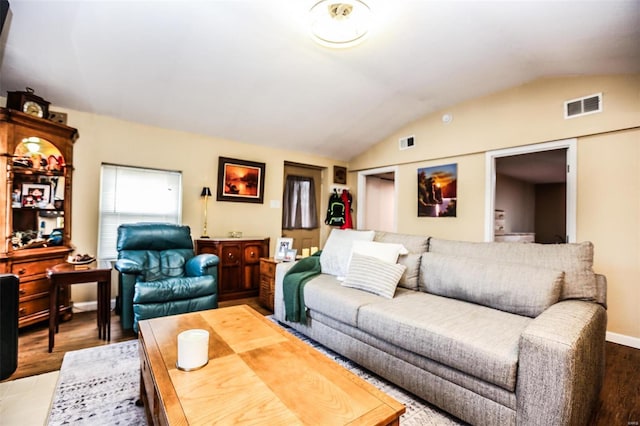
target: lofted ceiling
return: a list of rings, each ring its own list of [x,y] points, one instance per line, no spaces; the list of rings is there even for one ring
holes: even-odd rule
[[[576,75],[640,73],[640,0],[562,1],[448,1],[370,0],[376,18],[375,27],[363,45],[344,50],[332,50],[315,44],[307,35],[305,13],[314,1],[298,0],[172,1],[10,0],[11,9],[0,43],[0,94],[31,87],[54,107],[64,107],[161,127],[348,160],[414,120],[457,103],[543,77]]]

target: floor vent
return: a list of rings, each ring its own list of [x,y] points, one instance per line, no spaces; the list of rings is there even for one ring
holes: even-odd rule
[[[399,149],[401,150],[405,150],[410,148],[414,148],[415,140],[414,136],[410,136],[408,137],[400,138],[399,141]]]
[[[567,101],[564,104],[565,108],[564,109],[565,119],[601,112],[602,110],[602,92],[597,94],[591,95],[584,97]]]

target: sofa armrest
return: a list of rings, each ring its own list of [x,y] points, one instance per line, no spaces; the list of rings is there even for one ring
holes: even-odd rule
[[[283,286],[282,288],[283,281],[285,274],[298,262],[281,262],[276,265],[275,281],[274,286],[274,318],[280,321],[285,321],[285,310],[284,303]]]
[[[607,283],[606,276],[600,274],[596,274],[596,302],[602,305],[607,310]]]
[[[115,269],[119,271],[120,273],[125,274],[132,274],[136,275],[143,272],[143,268],[141,264],[130,259],[118,259],[115,264]]]
[[[215,255],[206,253],[197,255],[187,261],[185,267],[186,275],[192,277],[211,275],[217,280],[217,267],[219,263],[219,258]]]
[[[583,425],[588,423],[603,383],[605,339],[607,318],[605,308],[597,303],[575,300],[570,300],[554,304],[530,323],[521,335],[519,346],[519,360],[516,392],[517,400],[517,424]]]

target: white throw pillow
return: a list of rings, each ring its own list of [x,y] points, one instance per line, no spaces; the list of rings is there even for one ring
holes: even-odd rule
[[[356,253],[363,255],[374,257],[388,263],[397,263],[399,255],[408,253],[407,249],[402,244],[377,242],[373,241],[354,241],[351,254]]]
[[[342,285],[344,286],[366,291],[389,299],[393,298],[397,286],[400,279],[406,268],[404,265],[385,262],[375,257],[361,255],[357,253],[353,253],[348,272]]]
[[[361,240],[366,241],[372,241],[376,231],[361,231],[334,229],[329,236],[321,253],[320,257],[320,261],[322,273],[328,274],[340,277],[344,277],[347,273],[348,265],[352,249],[353,242]]]

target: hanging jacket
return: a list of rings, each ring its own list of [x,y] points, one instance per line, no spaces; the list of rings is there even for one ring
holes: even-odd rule
[[[352,197],[348,190],[344,189],[342,192],[341,198],[343,202],[344,206],[344,222],[341,226],[341,229],[351,229],[353,228],[351,212],[352,211],[351,206],[352,201]]]

